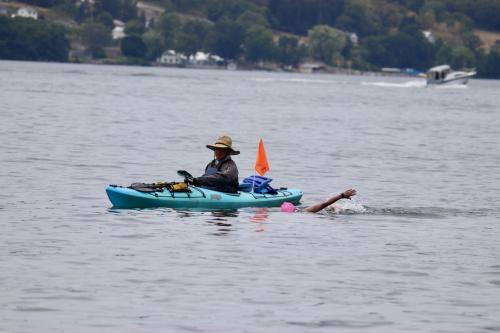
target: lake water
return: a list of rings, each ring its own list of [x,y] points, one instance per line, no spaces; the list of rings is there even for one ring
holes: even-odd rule
[[[472,80],[467,87],[424,87],[424,79],[80,65],[1,61],[0,70],[0,332],[440,332],[499,332],[500,324],[500,81]],[[341,214],[328,210],[318,213],[283,213],[276,209],[243,209],[233,212],[182,211],[169,209],[112,210],[104,191],[108,183],[127,185],[137,181],[180,180],[175,171],[183,168],[198,176],[213,155],[204,147],[222,134],[229,134],[242,154],[235,157],[242,178],[252,174],[259,137],[264,138],[274,185],[302,188],[304,205],[315,203],[348,188],[356,188],[359,194],[351,201],[343,200]]]

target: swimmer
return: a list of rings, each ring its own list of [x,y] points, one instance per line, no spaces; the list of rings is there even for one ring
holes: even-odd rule
[[[305,208],[304,211],[314,213],[318,212],[331,205],[339,200],[344,199],[349,199],[357,193],[355,189],[349,189],[342,192],[342,193],[330,198],[325,201]],[[281,210],[284,212],[295,212],[295,207],[292,203],[288,202],[284,202],[281,206]]]

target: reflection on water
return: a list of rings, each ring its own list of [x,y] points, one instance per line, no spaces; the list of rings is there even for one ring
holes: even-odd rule
[[[217,231],[212,233],[212,235],[219,236],[227,236],[231,230],[232,224],[228,222],[231,218],[235,218],[239,216],[238,210],[230,210],[210,211],[212,218],[206,220],[206,222],[213,225],[217,227]]]
[[[268,220],[269,216],[269,209],[267,208],[258,208],[254,215],[250,217],[250,222],[255,223],[256,223],[257,227],[256,226],[255,232],[261,232],[265,231],[265,222]]]

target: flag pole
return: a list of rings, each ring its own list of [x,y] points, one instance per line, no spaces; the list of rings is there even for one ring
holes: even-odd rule
[[[252,188],[251,193],[254,193],[255,179],[256,176],[255,171],[253,177]]]

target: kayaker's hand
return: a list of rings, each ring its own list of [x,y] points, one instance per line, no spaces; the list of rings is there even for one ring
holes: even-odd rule
[[[195,184],[196,180],[196,179],[192,177],[186,177],[184,181],[186,184],[191,185],[197,185]]]
[[[349,189],[341,193],[341,197],[343,198],[350,199],[351,196],[353,196],[357,194],[357,191],[354,189]]]

